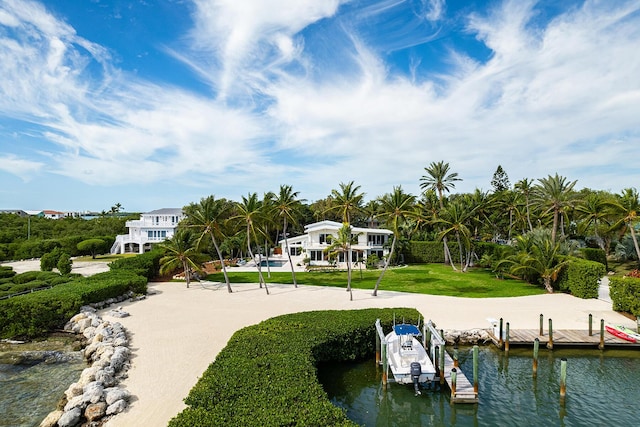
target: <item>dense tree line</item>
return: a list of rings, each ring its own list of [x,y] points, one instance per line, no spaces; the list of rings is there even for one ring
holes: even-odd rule
[[[269,254],[282,239],[286,248],[288,236],[301,234],[305,224],[326,219],[342,222],[345,227],[359,226],[368,227],[379,226],[391,229],[394,233],[380,278],[398,253],[403,253],[411,240],[442,241],[445,260],[452,268],[463,272],[476,262],[492,268],[498,273],[514,275],[544,285],[547,290],[553,291],[553,283],[567,262],[565,256],[581,254],[575,250],[580,247],[599,248],[604,254],[624,260],[638,260],[640,255],[635,228],[639,222],[640,198],[636,189],[628,188],[618,194],[592,189],[574,190],[577,183],[557,174],[534,180],[525,178],[511,186],[506,172],[499,166],[491,181],[493,191],[476,190],[472,193],[451,193],[462,178],[450,170],[449,164],[441,161],[430,163],[420,181],[422,193],[416,196],[406,192],[400,187],[394,187],[391,192],[366,201],[364,193],[356,182],[341,183],[324,199],[308,203],[290,186],[284,185],[276,192],[265,193],[261,198],[257,193],[250,193],[239,202],[209,196],[184,208],[188,218],[179,227],[191,231],[193,242],[185,246],[184,235],[164,244],[173,253],[167,260],[188,270],[191,264],[185,248],[198,247],[215,259]],[[351,241],[345,228],[328,250],[332,255],[350,252]],[[479,242],[494,242],[503,245],[503,249],[480,258],[475,252]],[[227,287],[231,290],[224,262],[222,264]],[[456,260],[451,258],[450,247],[455,247]],[[261,287],[263,273],[258,265]],[[293,281],[295,286],[295,273],[292,268]]]
[[[50,219],[36,216],[24,217],[14,214],[5,213],[0,215],[0,260],[6,260],[39,258],[57,248],[71,256],[75,256],[86,253],[78,249],[78,243],[88,239],[99,238],[106,242],[109,247],[114,240],[116,235],[126,233],[125,221],[137,217],[104,216],[93,219],[86,219],[69,217],[61,219]]]

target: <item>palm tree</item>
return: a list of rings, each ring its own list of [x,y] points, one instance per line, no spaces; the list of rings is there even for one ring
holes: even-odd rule
[[[332,255],[340,254],[344,254],[345,259],[347,266],[347,290],[350,294],[350,299],[352,302],[353,298],[351,284],[351,246],[357,238],[356,236],[352,235],[352,228],[346,221],[338,231],[338,235],[332,239],[331,244],[324,250]]]
[[[553,221],[551,238],[552,243],[556,243],[556,239],[560,216],[566,209],[574,205],[575,201],[573,197],[572,189],[576,185],[577,181],[567,182],[566,178],[560,176],[556,173],[553,177],[550,175],[546,178],[538,179],[539,184],[534,187],[534,199],[538,204],[547,208],[544,212],[553,214]]]
[[[622,194],[617,196],[617,200],[609,203],[609,205],[618,219],[612,226],[613,229],[619,229],[623,230],[627,228],[630,232],[639,262],[640,262],[640,249],[635,231],[635,226],[640,220],[640,197],[637,190],[634,188],[627,188],[622,191]]]
[[[390,251],[385,262],[384,267],[374,287],[373,296],[377,296],[377,291],[380,283],[385,273],[394,254],[397,239],[400,232],[400,227],[401,223],[414,216],[415,212],[414,208],[415,196],[405,193],[400,186],[393,188],[393,192],[386,194],[379,199],[381,206],[381,212],[378,216],[383,219],[387,225],[391,226],[393,233],[393,238]]]
[[[362,212],[366,218],[367,226],[370,228],[374,228],[375,224],[375,220],[378,214],[380,206],[379,201],[374,199],[375,200],[370,200],[367,204],[362,207]]]
[[[292,187],[288,185],[281,185],[277,196],[274,200],[274,208],[277,215],[282,218],[283,224],[283,235],[285,243],[285,248],[291,269],[292,277],[294,285],[297,289],[297,285],[294,266],[291,260],[291,256],[288,244],[287,233],[287,228],[289,223],[295,223],[297,220],[296,216],[300,208],[301,200],[297,199],[299,192],[294,192]]]
[[[609,214],[607,201],[600,192],[591,192],[577,204],[576,209],[581,219],[580,228],[585,232],[592,227],[598,246],[603,250],[605,250],[605,241],[599,234],[599,229],[602,224],[608,224],[608,218]]]
[[[346,184],[342,183],[339,184],[341,190],[331,189],[332,205],[328,210],[336,210],[340,212],[344,223],[351,223],[352,215],[362,211],[362,204],[364,193],[359,192],[361,186],[355,186],[354,181],[352,181]]]
[[[203,256],[197,249],[194,243],[193,236],[189,229],[178,228],[173,236],[159,245],[165,251],[165,255],[160,260],[160,272],[164,274],[172,273],[182,267],[185,275],[187,289],[190,284],[191,271],[200,271],[199,262]]]
[[[473,210],[465,206],[462,200],[456,200],[448,205],[441,216],[433,222],[440,225],[444,228],[438,235],[440,239],[444,239],[447,235],[453,235],[457,242],[459,250],[460,266],[461,270],[465,272],[471,260],[470,249],[471,239],[471,232],[468,226],[471,222],[473,214]],[[453,259],[451,263],[454,270],[456,270]],[[447,253],[449,251],[448,246],[446,246]]]
[[[558,256],[566,254],[567,250],[566,246],[559,242],[555,242],[547,230],[535,230],[526,235],[518,236],[516,246],[518,252],[498,262],[497,268],[508,264],[511,273],[525,278],[529,275],[536,275],[540,277],[547,292],[553,293],[553,285],[563,267],[570,262],[566,259],[561,261]]]
[[[533,231],[533,228],[531,220],[530,211],[530,198],[532,193],[533,187],[533,181],[527,178],[523,178],[514,185],[514,190],[519,191],[523,195],[525,200],[526,214],[527,222],[529,227],[529,231]]]
[[[450,190],[455,188],[455,181],[461,181],[457,173],[450,173],[450,168],[449,164],[442,161],[438,162],[432,162],[428,167],[424,168],[428,175],[423,175],[420,179],[422,182],[420,186],[423,191],[429,189],[431,189],[437,192],[441,211],[444,209],[444,205],[443,201],[444,197],[444,192],[449,192]],[[449,262],[446,249],[447,241],[446,236],[443,241],[445,248],[445,263]]]
[[[199,247],[204,236],[209,236],[214,246],[221,264],[228,291],[230,294],[232,291],[224,260],[216,237],[224,237],[223,228],[231,210],[231,205],[225,199],[215,199],[215,196],[211,195],[203,199],[198,203],[193,203],[185,207],[186,221],[187,226],[197,231],[200,235],[197,241]]]
[[[256,235],[256,222],[260,221],[262,213],[262,202],[258,199],[258,195],[255,193],[249,193],[247,197],[242,196],[242,203],[236,203],[237,214],[231,219],[241,220],[246,226],[246,234],[247,248],[249,256],[255,261],[255,258],[251,248],[251,235],[257,240]],[[268,287],[263,277],[261,267],[261,258],[256,263],[259,275],[259,282],[261,289],[264,282],[266,293],[269,294]]]

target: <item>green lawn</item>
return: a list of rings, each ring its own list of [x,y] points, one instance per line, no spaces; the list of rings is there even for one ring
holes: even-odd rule
[[[543,287],[529,284],[520,280],[508,279],[497,279],[491,271],[479,268],[470,270],[465,273],[453,271],[450,266],[439,264],[429,264],[425,265],[411,265],[407,267],[390,269],[385,273],[379,289],[404,292],[477,298],[500,297],[510,297],[541,294],[545,293]],[[296,277],[298,284],[321,286],[346,287],[347,272],[296,272]],[[381,270],[360,271],[355,269],[352,273],[352,287],[362,289],[373,289]],[[258,283],[258,272],[235,272],[229,268],[229,275],[231,283]],[[266,278],[266,270],[263,270],[267,283],[274,283],[293,284],[291,272],[271,272],[271,278]],[[223,282],[224,278],[222,272],[207,276],[207,280]]]

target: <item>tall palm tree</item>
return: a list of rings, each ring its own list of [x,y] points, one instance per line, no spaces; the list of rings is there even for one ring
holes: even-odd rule
[[[599,229],[602,224],[608,225],[608,219],[609,215],[607,202],[602,193],[591,191],[576,206],[576,210],[581,220],[579,225],[581,230],[585,232],[590,229],[593,229],[596,241],[599,247],[603,250],[605,250],[605,242],[599,233]]]
[[[199,263],[204,255],[199,252],[194,244],[194,239],[190,230],[182,228],[178,228],[172,237],[159,244],[160,247],[165,251],[165,255],[160,260],[160,273],[165,274],[172,273],[180,268],[184,271],[186,282],[186,287],[189,288],[191,275],[191,271],[200,271]]]
[[[550,175],[546,178],[537,179],[539,183],[534,187],[534,201],[540,205],[546,207],[545,213],[551,213],[553,217],[552,233],[551,236],[552,243],[556,242],[557,232],[561,216],[566,209],[573,206],[576,202],[572,191],[578,180],[570,182],[564,177],[560,176],[556,173],[554,177]]]
[[[362,206],[364,194],[365,193],[359,192],[361,187],[359,185],[355,185],[354,180],[346,184],[342,183],[339,184],[340,189],[331,189],[332,205],[328,210],[338,210],[342,216],[343,223],[351,223],[354,214],[362,211]]]
[[[267,276],[271,279],[271,273],[269,259],[270,250],[273,242],[271,233],[275,228],[276,234],[276,240],[277,242],[278,228],[278,222],[275,221],[272,215],[275,211],[275,206],[274,204],[275,194],[270,191],[263,194],[262,209],[263,214],[259,223],[260,233],[263,239],[264,251],[266,259],[267,269]]]
[[[231,210],[231,205],[225,199],[217,199],[212,195],[209,196],[201,199],[200,203],[193,203],[185,207],[186,221],[187,226],[197,231],[200,235],[198,238],[198,246],[200,246],[202,239],[206,236],[210,237],[216,251],[221,264],[228,292],[231,294],[232,290],[226,267],[218,242],[217,237],[224,237],[223,228],[226,221],[229,217]]]
[[[468,266],[471,261],[470,250],[470,244],[471,232],[469,227],[473,214],[473,209],[465,205],[463,200],[457,200],[447,205],[441,216],[436,219],[434,223],[442,226],[442,230],[438,235],[440,239],[444,239],[447,235],[455,237],[459,248],[460,268],[463,272],[466,271]],[[453,269],[456,270],[453,259],[451,263]],[[448,245],[446,249],[448,253]]]
[[[423,191],[429,189],[431,189],[437,192],[441,211],[444,209],[444,193],[449,191],[455,188],[455,181],[462,181],[458,177],[458,173],[450,173],[450,164],[443,161],[439,162],[433,162],[427,167],[423,169],[428,173],[420,178],[421,183],[420,186]],[[447,252],[445,247],[445,263],[449,262],[447,256]],[[445,236],[443,243],[446,248],[447,240]]]
[[[533,189],[533,181],[527,178],[523,178],[517,182],[514,186],[514,190],[518,191],[524,197],[526,210],[526,217],[528,226],[530,231],[534,230],[533,229],[530,212],[530,199]]]
[[[373,296],[377,296],[377,292],[381,281],[385,273],[394,254],[396,244],[400,231],[400,225],[408,219],[412,218],[415,214],[414,206],[415,200],[415,196],[404,192],[400,186],[393,187],[393,192],[386,194],[379,199],[381,206],[381,212],[378,216],[383,219],[387,225],[391,227],[394,234],[389,254],[385,262],[384,267],[374,287]]]
[[[366,218],[367,226],[370,228],[374,228],[375,224],[375,220],[379,212],[380,205],[378,200],[373,199],[366,203],[362,208],[362,212]]]
[[[237,214],[231,219],[240,220],[246,225],[246,237],[248,254],[256,263],[257,268],[259,275],[259,284],[262,289],[263,282],[267,294],[269,294],[268,286],[262,275],[261,259],[256,260],[251,247],[251,239],[252,235],[257,241],[256,232],[257,227],[255,223],[260,221],[262,214],[262,202],[258,199],[258,195],[255,193],[249,193],[247,197],[242,196],[242,202],[236,204]]]
[[[276,214],[283,220],[283,235],[285,243],[285,248],[291,269],[292,277],[294,285],[297,289],[297,284],[294,267],[291,260],[291,256],[288,244],[287,231],[289,223],[295,223],[297,220],[297,215],[300,209],[301,202],[298,198],[299,192],[293,190],[292,186],[286,185],[281,185],[278,194],[274,200],[274,207]]]
[[[332,189],[331,194],[333,201],[332,206],[329,210],[336,210],[341,212],[343,224],[350,224],[353,215],[362,211],[362,205],[364,193],[360,191],[361,186],[355,185],[354,181],[350,181],[348,184],[341,183],[339,184],[340,190]],[[347,263],[349,268],[352,260],[351,241],[349,238],[347,241],[348,246],[347,251]]]
[[[627,228],[631,235],[639,262],[640,262],[640,249],[635,231],[635,226],[640,220],[640,197],[637,190],[634,188],[627,188],[622,191],[622,194],[617,196],[616,201],[608,203],[618,219],[612,226],[613,229],[619,229],[623,230]]]
[[[332,255],[339,254],[343,254],[347,265],[347,290],[350,294],[350,299],[352,302],[353,298],[351,284],[352,269],[351,266],[351,246],[357,237],[352,235],[352,229],[349,223],[345,222],[338,231],[338,235],[333,238],[330,245],[324,250]]]

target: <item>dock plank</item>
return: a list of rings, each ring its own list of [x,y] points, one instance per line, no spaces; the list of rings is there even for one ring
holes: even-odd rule
[[[460,368],[457,368],[456,383],[456,392],[451,394],[451,403],[478,403],[479,399],[478,394],[474,392],[473,384],[468,379],[464,373]],[[454,362],[452,357],[446,352],[445,354],[444,378],[451,390],[452,388],[451,370],[454,368]]]
[[[600,335],[599,331],[594,331],[590,336],[588,330],[553,330],[553,346],[573,346],[598,347],[600,343]],[[546,345],[549,341],[548,331],[543,331],[543,335],[539,334],[539,329],[518,329],[509,331],[509,346],[532,346],[537,337],[541,345]],[[604,338],[604,347],[640,348],[640,344],[630,342],[617,337],[609,333],[605,333]],[[499,341],[493,331],[488,332],[494,344],[499,345]]]

